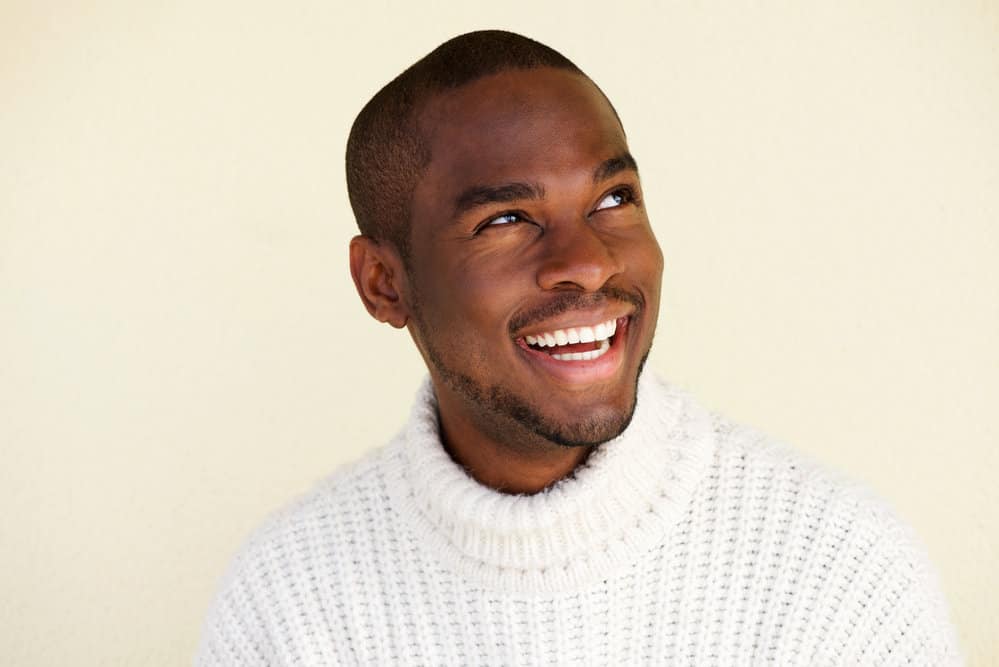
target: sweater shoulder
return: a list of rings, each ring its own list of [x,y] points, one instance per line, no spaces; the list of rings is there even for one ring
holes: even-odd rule
[[[232,570],[248,568],[259,571],[262,561],[273,562],[275,554],[290,557],[297,555],[304,557],[318,549],[337,550],[338,544],[350,538],[360,522],[368,523],[373,515],[386,511],[385,492],[384,462],[395,440],[389,444],[373,450],[357,460],[343,465],[317,482],[307,491],[270,514],[245,540],[234,557]],[[303,552],[298,555],[287,551],[297,547]]]
[[[760,522],[754,528],[778,535],[790,561],[804,564],[794,576],[813,609],[823,611],[835,657],[851,664],[961,664],[961,657],[941,583],[922,540],[895,508],[869,485],[822,464],[786,444],[758,430],[712,414],[717,443],[712,476],[719,490],[733,487],[754,498]]]
[[[335,590],[351,559],[351,546],[377,526],[386,526],[385,516],[389,513],[385,499],[383,463],[391,447],[390,443],[336,470],[315,484],[309,491],[272,513],[245,539],[229,563],[204,622],[195,665],[268,665],[277,662],[289,627],[293,627],[308,605],[314,605],[315,573],[325,568],[327,582]],[[303,607],[295,608],[295,601]]]
[[[796,448],[753,427],[739,423],[713,412],[711,416],[717,444],[715,465],[721,475],[736,474],[745,478],[746,482],[760,485],[766,488],[785,489],[795,497],[806,499],[822,498],[828,502],[833,515],[847,513],[851,523],[865,525],[877,530],[886,531],[886,535],[901,545],[919,546],[919,540],[909,524],[904,521],[893,506],[868,484],[818,461]]]
[[[270,514],[250,536],[244,546],[244,550],[253,548],[255,544],[284,539],[288,533],[298,531],[303,525],[316,521],[327,521],[349,516],[384,496],[381,490],[384,483],[384,462],[394,441],[369,452],[359,459],[341,466],[318,481],[307,491]]]

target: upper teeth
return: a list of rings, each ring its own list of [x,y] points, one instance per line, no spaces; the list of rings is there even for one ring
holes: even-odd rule
[[[575,327],[525,336],[526,342],[531,345],[536,345],[540,347],[552,347],[580,343],[585,343],[605,340],[613,336],[616,330],[616,319],[612,319],[592,327],[588,326]]]

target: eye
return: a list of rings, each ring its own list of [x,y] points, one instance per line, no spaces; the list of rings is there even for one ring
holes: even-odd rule
[[[505,213],[489,220],[484,224],[494,226],[496,225],[509,224],[520,219],[519,215],[515,213]]]
[[[476,234],[487,228],[508,225],[518,222],[525,221],[525,219],[520,213],[514,212],[506,212],[483,221],[475,230]]]
[[[601,210],[618,207],[634,201],[634,196],[632,191],[628,188],[620,188],[605,196],[597,205],[595,210]]]

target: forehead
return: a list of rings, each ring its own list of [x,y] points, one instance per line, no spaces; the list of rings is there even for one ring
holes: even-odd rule
[[[457,190],[474,183],[491,183],[505,180],[542,179],[547,174],[566,173],[574,169],[592,169],[602,161],[627,150],[624,133],[612,108],[594,84],[579,74],[550,67],[531,70],[511,70],[488,76],[434,98],[418,116],[418,125],[430,148],[431,159],[416,192],[431,190],[435,193]]]

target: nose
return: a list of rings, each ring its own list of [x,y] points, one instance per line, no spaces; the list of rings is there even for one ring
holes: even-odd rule
[[[608,243],[586,219],[581,219],[576,222],[550,226],[545,232],[544,240],[545,246],[544,254],[537,272],[537,283],[543,289],[577,289],[585,291],[597,291],[613,276],[621,272],[623,268]]]

